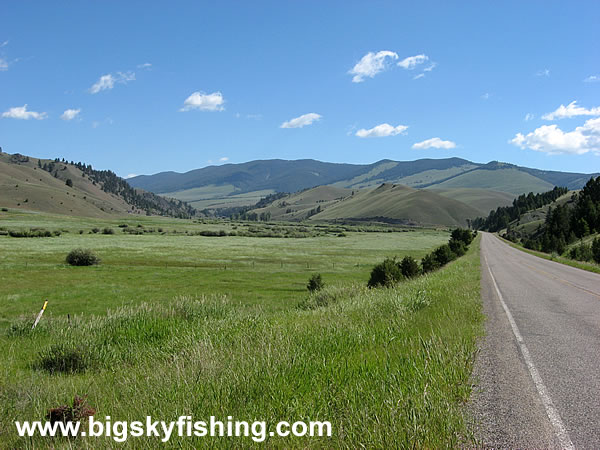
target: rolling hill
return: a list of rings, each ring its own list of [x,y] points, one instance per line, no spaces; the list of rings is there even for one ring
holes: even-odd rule
[[[459,225],[466,226],[468,218],[475,218],[478,214],[477,210],[463,203],[427,190],[411,188],[403,185],[384,184],[374,189],[362,190],[327,208],[323,211],[311,217],[311,220],[376,220],[417,225],[441,225],[454,226]]]
[[[79,163],[75,164],[64,161],[39,159],[18,154],[0,153],[0,206],[10,208],[89,217],[105,217],[113,215],[136,214],[147,214],[168,215],[178,217],[189,217],[194,211],[186,204],[178,200],[169,199],[140,189],[133,189],[125,181],[109,171],[98,171],[89,166]]]
[[[463,226],[467,224],[467,219],[474,218],[480,214],[478,210],[460,201],[438,194],[431,190],[416,189],[403,185],[383,184],[376,188],[353,190],[328,186],[322,186],[294,194],[277,200],[267,207],[253,210],[257,214],[270,213],[271,219],[284,220],[337,221],[374,221],[412,225],[428,225]]]
[[[501,206],[507,206],[511,205],[515,197],[515,195],[509,193],[485,189],[473,188],[459,188],[447,189],[429,188],[430,191],[466,204],[479,211],[481,216],[486,216],[491,210]]]
[[[296,221],[303,220],[332,205],[352,195],[353,190],[331,186],[320,186],[289,195],[275,201],[266,207],[252,210],[258,214],[268,213],[271,220]]]

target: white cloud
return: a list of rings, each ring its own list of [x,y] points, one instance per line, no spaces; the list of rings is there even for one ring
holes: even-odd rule
[[[451,141],[447,141],[443,140],[438,137],[436,137],[417,143],[413,144],[412,149],[427,149],[431,148],[444,149],[451,149],[456,147],[455,143]]]
[[[486,100],[488,100],[491,96],[493,94],[491,94],[487,92],[482,95],[481,94],[481,99]]]
[[[583,81],[588,83],[595,82],[599,82],[600,80],[600,76],[596,75],[591,75],[584,79]]]
[[[126,71],[128,72],[117,72],[116,82],[117,80],[117,82],[125,84],[130,81],[135,81],[136,79],[135,73],[131,71]]]
[[[380,51],[376,53],[370,52],[365,55],[361,59],[348,73],[354,76],[351,82],[358,83],[363,82],[366,77],[373,78],[373,77],[387,68],[387,57],[393,60],[398,59],[398,55],[394,52],[390,51]]]
[[[384,137],[390,136],[394,136],[399,134],[403,134],[409,127],[404,125],[399,125],[395,127],[387,123],[385,123],[376,126],[370,129],[360,129],[354,134],[361,138]]]
[[[424,72],[428,72],[432,71],[436,66],[437,68],[437,64],[436,62],[432,62],[429,66],[424,69]]]
[[[6,41],[5,41],[1,43],[0,44],[0,48],[7,46],[9,42],[7,39]]]
[[[229,157],[221,157],[220,159],[219,157],[219,162],[225,162],[229,160]]]
[[[419,79],[425,77],[425,74],[423,73],[421,73],[413,77],[414,80]]]
[[[308,113],[284,122],[280,126],[280,128],[301,128],[305,126],[310,125],[314,122],[319,120],[323,117],[316,113]]]
[[[14,107],[1,114],[3,118],[9,118],[25,120],[34,119],[38,120],[42,120],[47,118],[47,113],[43,112],[27,111],[27,104],[23,105],[25,106],[19,107]]]
[[[132,173],[127,175],[123,178],[128,179],[133,178],[138,176],[138,174],[137,174]]]
[[[78,116],[81,111],[81,109],[66,109],[61,116],[61,120],[69,121],[74,119]]]
[[[415,67],[428,61],[429,57],[423,54],[414,56],[408,57],[397,63],[397,65],[405,69],[410,70],[414,69]],[[433,69],[436,65],[430,66],[429,71]]]
[[[9,64],[7,60],[3,58],[0,58],[0,71],[4,71],[8,70]]]
[[[550,75],[550,70],[547,68],[544,69],[539,71],[534,74],[539,77],[549,77]]]
[[[103,75],[99,79],[88,91],[92,94],[96,94],[104,90],[109,90],[114,88],[115,83],[127,84],[127,83],[136,79],[134,72],[128,71],[126,72],[117,72],[116,75],[110,74]]]
[[[145,63],[137,65],[137,68],[142,69],[149,69],[153,66],[152,65],[151,63]]]
[[[558,119],[569,118],[579,116],[600,116],[600,107],[588,109],[578,106],[576,101],[574,101],[565,106],[561,104],[555,111],[546,114],[541,117],[545,120],[553,120]]]
[[[519,133],[508,143],[518,146],[523,149],[529,149],[550,154],[574,154],[579,155],[591,152],[600,155],[600,118],[594,118],[586,121],[583,126],[578,127],[569,132],[565,132],[559,128],[556,124],[542,126],[536,129],[532,132],[526,135]]]
[[[97,128],[103,124],[107,124],[110,125],[114,124],[114,120],[110,117],[108,117],[102,121],[94,121],[92,122],[92,126],[94,129]]]
[[[191,94],[184,102],[184,106],[179,110],[184,112],[196,109],[203,111],[223,111],[225,101],[221,93],[218,91],[210,94],[206,94],[203,92],[198,91]]]
[[[524,120],[527,121],[533,120],[536,117],[531,113],[527,113],[525,116]]]
[[[103,90],[110,89],[114,88],[115,79],[111,74],[107,74],[100,77],[100,78],[90,89],[90,93],[95,94]]]

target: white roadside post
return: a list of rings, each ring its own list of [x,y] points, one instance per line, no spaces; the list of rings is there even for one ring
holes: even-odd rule
[[[32,330],[35,329],[35,328],[40,320],[47,306],[48,302],[47,300],[46,300],[35,321],[32,327]]]

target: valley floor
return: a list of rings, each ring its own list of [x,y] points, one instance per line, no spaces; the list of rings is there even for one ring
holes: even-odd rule
[[[38,225],[51,229],[56,220],[67,232],[53,238],[15,238],[0,235],[0,344],[4,350],[0,358],[0,443],[5,447],[41,447],[114,448],[112,437],[65,439],[36,437],[26,441],[16,436],[14,420],[43,420],[49,408],[72,403],[75,395],[85,395],[101,419],[108,415],[114,420],[141,420],[150,415],[157,420],[174,420],[185,413],[200,421],[212,416],[268,422],[311,420],[331,421],[333,429],[332,437],[266,437],[270,447],[451,447],[470,442],[462,410],[470,394],[469,378],[482,322],[479,292],[479,240],[474,241],[467,255],[436,272],[389,289],[366,289],[370,267],[390,255],[420,257],[448,239],[448,233],[436,231],[323,233],[307,238],[211,237],[184,234],[196,229],[235,226],[152,219],[141,223],[145,229],[162,227],[164,233],[127,234],[118,229],[119,222],[97,223],[40,216]],[[171,438],[170,446],[239,448],[258,446],[251,438]],[[70,267],[63,263],[66,252],[75,247],[91,247],[103,260],[98,267]],[[323,291],[309,295],[305,289],[309,275],[319,271],[327,285]],[[125,447],[159,448],[163,445],[157,438],[129,438]],[[29,328],[45,297],[50,300],[48,310],[35,332]],[[10,229],[32,223],[30,217],[15,216],[1,224]],[[89,233],[90,226],[113,227],[116,234]]]

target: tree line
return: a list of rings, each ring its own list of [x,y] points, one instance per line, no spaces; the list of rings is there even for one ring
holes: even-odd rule
[[[496,232],[507,227],[510,222],[520,219],[522,214],[550,204],[569,191],[566,187],[556,187],[552,190],[547,192],[535,194],[531,191],[528,195],[523,194],[513,200],[512,206],[499,207],[495,210],[491,211],[487,218],[477,218],[472,221],[472,228],[492,232]]]
[[[417,260],[410,256],[405,256],[401,261],[394,258],[386,258],[383,262],[378,264],[372,269],[368,285],[371,288],[381,286],[392,286],[398,282],[431,272],[464,255],[477,233],[467,229],[458,228],[452,231],[450,239],[448,243],[440,246],[422,258],[420,265]]]
[[[600,233],[600,176],[594,179],[593,176],[575,197],[573,206],[565,205],[558,205],[550,208],[546,216],[545,225],[538,235],[529,238],[524,241],[524,246],[531,249],[540,250],[547,253],[556,252],[560,254],[564,253],[568,245],[591,234]],[[581,241],[580,245],[571,249],[570,256],[575,259],[586,260],[594,260],[600,264],[600,238],[596,238],[590,246]]]

